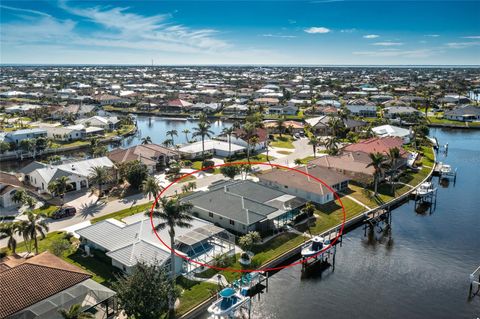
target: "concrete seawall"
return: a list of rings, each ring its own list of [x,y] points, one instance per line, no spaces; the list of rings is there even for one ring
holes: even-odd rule
[[[368,214],[378,210],[391,208],[399,205],[409,198],[409,197],[421,184],[430,179],[434,171],[435,163],[429,173],[422,181],[405,193],[395,198],[388,202],[364,212],[345,221],[344,232],[341,236],[346,233],[346,230],[354,229],[361,224],[367,219]],[[264,264],[261,268],[271,268],[276,267],[289,260],[300,255],[301,250],[303,243]],[[217,297],[213,296],[201,303],[179,318],[182,319],[192,319],[203,313]],[[324,237],[332,233],[337,232],[341,229],[341,223],[323,232],[319,235]],[[434,158],[434,163],[436,162],[435,152],[433,150]]]

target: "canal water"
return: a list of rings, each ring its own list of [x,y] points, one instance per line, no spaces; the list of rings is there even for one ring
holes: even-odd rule
[[[342,247],[338,247],[334,272],[331,267],[323,271],[315,271],[307,278],[302,279],[300,266],[296,266],[279,271],[269,279],[269,291],[253,298],[252,318],[286,319],[291,318],[456,318],[476,319],[480,316],[480,296],[468,300],[469,276],[480,264],[480,131],[431,129],[431,135],[436,136],[441,144],[449,144],[448,156],[439,155],[439,160],[450,164],[458,169],[456,184],[451,183],[446,187],[439,186],[436,210],[431,214],[416,214],[412,200],[393,211],[392,240],[367,240],[361,227],[345,235]],[[438,186],[438,177],[433,180]],[[202,318],[209,317],[205,313]],[[376,232],[376,237],[382,237]]]
[[[178,136],[173,137],[175,144],[182,144],[187,142],[187,136],[181,132],[187,128],[190,132],[188,135],[188,140],[192,141],[192,136],[194,129],[198,124],[198,120],[189,120],[181,118],[177,119],[157,117],[142,116],[138,116],[137,119],[138,133],[134,136],[128,137],[122,140],[122,147],[128,147],[140,144],[143,137],[151,136],[150,137],[153,143],[161,144],[166,140],[171,138],[165,134],[166,132],[172,130],[177,130]],[[220,134],[225,127],[230,127],[233,123],[218,120],[211,123],[211,130],[214,134],[212,136]],[[198,136],[196,139],[201,140]]]

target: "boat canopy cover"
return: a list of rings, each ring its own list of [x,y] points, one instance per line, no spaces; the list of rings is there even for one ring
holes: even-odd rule
[[[235,290],[233,288],[229,287],[227,287],[220,291],[219,295],[224,298],[229,298],[235,295]]]

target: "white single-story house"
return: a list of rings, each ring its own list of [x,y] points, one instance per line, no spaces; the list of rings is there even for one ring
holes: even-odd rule
[[[408,129],[405,129],[400,127],[389,125],[381,125],[383,126],[379,126],[372,128],[372,130],[377,136],[381,137],[385,137],[389,136],[394,137],[399,137],[403,139],[404,143],[405,144],[410,142],[410,139],[412,135],[412,131]]]
[[[467,106],[460,107],[456,107],[455,109],[448,111],[445,112],[444,115],[445,118],[451,120],[468,122],[466,121],[480,121],[480,107],[475,106],[471,105],[467,105]]]
[[[392,107],[388,107],[384,108],[384,116],[391,119],[399,117],[403,115],[407,115],[416,114],[420,116],[421,112],[414,108],[409,106],[390,106]]]
[[[109,131],[113,130],[118,128],[120,124],[120,120],[116,117],[112,117],[93,116],[89,118],[80,119],[74,122],[77,124],[82,124],[86,126],[99,127]]]
[[[41,108],[43,106],[31,104],[16,104],[18,105],[13,105],[5,108],[5,113],[9,114],[22,113],[32,110]]]
[[[307,200],[320,204],[324,204],[335,200],[334,193],[320,182],[306,175],[294,171],[274,169],[258,175],[259,181],[261,184]],[[295,168],[321,180],[336,191],[343,191],[348,187],[349,177],[339,172],[315,165],[308,165],[303,167],[297,167]]]
[[[4,140],[5,142],[14,143],[18,145],[22,140],[31,139],[35,139],[41,137],[47,137],[47,132],[45,129],[39,128],[30,128],[28,129],[23,129],[10,132],[7,132],[4,136]]]
[[[18,188],[22,186],[21,182],[18,179],[15,175],[0,171],[0,207],[7,208],[15,206],[16,204],[12,199]]]
[[[141,261],[148,263],[158,262],[170,270],[171,249],[161,242],[159,238],[163,240],[165,244],[170,246],[169,228],[157,230],[158,238],[153,230],[150,219],[141,213],[139,220],[134,218],[132,223],[124,223],[114,219],[107,219],[75,231],[80,237],[81,243],[86,246],[106,252],[107,256],[111,258],[112,265],[126,273],[130,274],[134,266]],[[200,265],[188,262],[178,254],[203,263],[212,262],[216,256],[227,254],[232,256],[235,252],[235,240],[233,235],[209,222],[194,217],[190,222],[191,228],[175,228],[175,274],[189,273]],[[156,225],[161,224],[161,220],[154,218],[152,222]]]
[[[215,155],[221,157],[227,157],[236,154],[240,153],[245,152],[246,148],[233,142],[233,136],[232,139],[232,143],[229,144],[228,142],[220,140],[213,140],[209,139],[204,141],[205,154],[211,155]],[[185,144],[181,147],[178,150],[183,157],[189,159],[193,159],[202,157],[202,143],[203,142],[199,141],[191,143]]]
[[[298,110],[298,108],[297,106],[287,105],[278,105],[274,106],[270,106],[268,109],[268,113],[274,115],[296,115]]]
[[[345,107],[349,110],[352,115],[364,117],[377,117],[377,107],[374,105],[348,105],[348,103]]]
[[[103,128],[91,126],[86,127],[85,125],[81,124],[65,126],[42,126],[41,128],[47,130],[47,136],[55,140],[68,141],[79,140],[84,139],[90,136],[97,135],[103,135],[105,130]]]
[[[89,182],[88,178],[94,167],[105,167],[114,171],[116,167],[108,157],[101,157],[58,165],[50,165],[38,162],[33,162],[22,169],[21,172],[24,176],[24,182],[36,187],[39,193],[49,193],[48,188],[48,184],[53,181],[62,176],[68,177],[72,191],[86,189],[89,187]]]

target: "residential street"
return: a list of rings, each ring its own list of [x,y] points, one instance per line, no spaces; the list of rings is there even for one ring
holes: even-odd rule
[[[95,200],[90,201],[78,210],[74,217],[58,220],[49,219],[49,232],[58,231],[92,219],[96,217],[100,217],[123,209],[148,202],[148,198],[141,194],[137,194],[129,197],[109,202],[107,204],[101,203],[97,204]],[[198,177],[195,181],[197,185],[197,189],[209,186],[213,182],[224,179],[226,178],[220,174]],[[166,191],[165,195],[169,196],[174,195],[176,191],[180,194],[181,190],[182,184],[174,184]],[[2,239],[0,242],[0,248],[7,246],[7,239]],[[18,237],[17,240],[22,241],[22,238]],[[87,195],[82,197],[89,197]]]
[[[101,202],[97,203],[97,197],[89,192],[85,193],[77,193],[66,194],[65,205],[73,206],[77,208],[77,213],[74,217],[58,220],[49,219],[49,232],[63,230],[74,225],[86,222],[96,217],[100,217],[130,207],[148,202],[148,198],[142,194],[138,194],[105,203]],[[271,148],[270,155],[276,158],[271,163],[293,167],[295,159],[311,156],[313,153],[312,147],[308,143],[308,139],[304,138],[292,142],[296,149],[291,149]],[[220,174],[205,174],[196,174],[197,179],[195,181],[198,190],[207,187],[213,182],[226,178]],[[174,184],[166,191],[165,195],[171,196],[181,192],[182,184]],[[5,247],[8,241],[5,238],[0,241],[0,248]],[[159,177],[159,181],[162,186],[166,186],[170,183]],[[278,150],[287,150],[292,153],[287,155],[277,153]],[[268,165],[258,165],[258,170],[264,170],[269,169]],[[17,240],[22,240],[19,236]],[[319,146],[318,150],[322,149]]]

